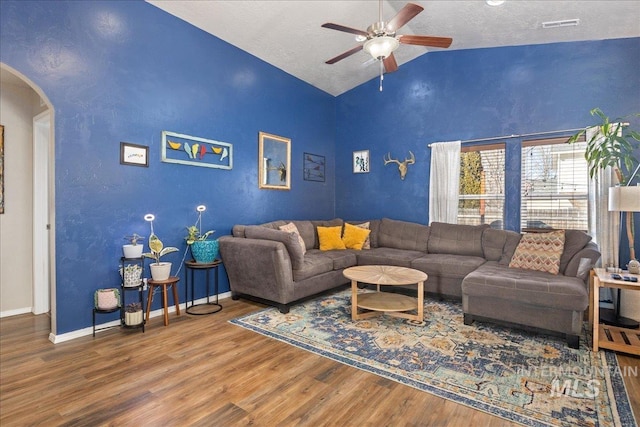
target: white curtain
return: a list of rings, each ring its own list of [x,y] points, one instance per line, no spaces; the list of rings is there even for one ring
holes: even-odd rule
[[[598,245],[602,255],[600,261],[602,267],[613,266],[618,267],[619,249],[620,217],[620,212],[608,212],[608,206],[609,188],[618,184],[618,180],[612,168],[608,167],[604,169],[599,169],[593,179],[589,178],[589,198],[588,202],[589,210],[589,232],[593,239]],[[586,129],[586,138],[588,142],[595,134],[599,132],[598,127],[594,127]]]
[[[613,266],[618,267],[619,253],[620,212],[610,212],[608,208],[609,188],[618,184],[617,176],[610,166],[603,169],[598,169],[594,177],[589,179],[588,202],[588,211],[589,233],[593,238],[594,242],[598,244],[602,256],[598,262],[601,267]],[[602,304],[603,301],[612,302],[613,295],[610,288],[600,288],[599,293],[600,306],[606,308],[615,308],[610,303]],[[586,138],[588,142],[599,131],[598,126],[586,129]]]
[[[430,194],[429,207],[429,223],[434,222],[457,223],[457,218],[459,194],[460,154],[461,141],[454,141],[450,142],[440,142],[431,144],[431,161],[429,190]]]

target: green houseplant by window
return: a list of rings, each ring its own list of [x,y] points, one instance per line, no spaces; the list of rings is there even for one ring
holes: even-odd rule
[[[589,175],[592,179],[599,169],[605,169],[608,165],[612,167],[621,185],[626,185],[632,177],[633,173],[639,162],[634,152],[639,147],[640,137],[640,132],[628,129],[623,122],[625,118],[614,119],[613,121],[598,108],[590,110],[591,115],[600,120],[590,127],[596,127],[599,132],[595,132],[586,142],[585,157],[589,166]],[[586,135],[587,129],[583,129],[569,138],[568,143],[575,143]],[[640,117],[640,113],[628,116]]]
[[[610,166],[616,175],[621,187],[629,186],[638,172],[640,165],[636,153],[640,146],[640,132],[631,129],[624,123],[625,117],[612,120],[599,108],[595,108],[590,111],[591,115],[597,118],[598,122],[591,127],[598,129],[586,141],[585,157],[589,166],[589,177],[594,178],[598,170],[603,169]],[[634,242],[635,235],[634,231],[633,212],[626,212],[626,222],[627,236],[629,241],[630,257],[629,269],[636,273],[639,265],[635,257]],[[575,143],[587,134],[587,128],[570,137],[568,143]],[[640,117],[640,113],[636,113],[626,117]]]

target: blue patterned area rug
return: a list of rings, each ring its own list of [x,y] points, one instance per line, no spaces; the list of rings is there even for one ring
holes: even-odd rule
[[[521,424],[539,426],[637,426],[622,377],[626,375],[638,376],[638,369],[622,370],[613,352],[603,351],[595,354],[589,350],[583,335],[580,350],[569,349],[563,339],[478,322],[465,327],[460,302],[425,300],[425,321],[421,323],[385,316],[352,322],[351,317],[350,290],[320,297],[292,307],[289,314],[281,314],[276,308],[270,308],[229,321],[232,323],[334,360]]]

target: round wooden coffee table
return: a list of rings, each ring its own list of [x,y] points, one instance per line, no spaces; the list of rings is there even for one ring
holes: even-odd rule
[[[345,277],[351,280],[352,286],[352,320],[358,320],[384,314],[391,316],[404,318],[421,322],[424,316],[424,282],[428,278],[427,274],[418,270],[403,267],[382,265],[367,265],[347,268],[343,273]],[[380,285],[396,286],[417,284],[417,299],[406,295],[380,291]],[[377,285],[377,292],[358,294],[358,282]],[[417,316],[404,312],[417,309]],[[362,313],[357,312],[359,308],[370,311]]]

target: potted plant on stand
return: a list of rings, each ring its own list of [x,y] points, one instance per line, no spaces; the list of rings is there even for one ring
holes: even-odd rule
[[[143,249],[144,245],[142,243],[138,244],[140,240],[144,239],[144,237],[137,234],[136,232],[131,235],[125,236],[125,240],[129,241],[129,244],[123,245],[123,254],[125,258],[130,258],[130,259],[143,257],[142,256]]]
[[[160,262],[161,257],[167,254],[179,251],[176,247],[164,247],[163,243],[155,234],[153,228],[153,221],[156,217],[152,214],[148,214],[144,216],[146,221],[150,222],[151,232],[149,239],[149,244],[150,252],[143,253],[143,256],[155,260],[155,263],[150,264],[150,268],[152,279],[160,281],[169,279],[171,268],[171,262]]]
[[[138,302],[130,303],[125,306],[125,325],[130,326],[134,326],[139,325],[143,323],[143,316],[142,305]]]
[[[214,261],[218,254],[219,247],[218,240],[208,240],[209,236],[213,235],[216,230],[210,230],[204,233],[201,232],[202,214],[206,209],[205,205],[201,205],[196,208],[198,212],[198,218],[195,225],[187,227],[188,234],[185,238],[187,245],[191,248],[191,252],[195,261],[198,263],[211,263]]]

